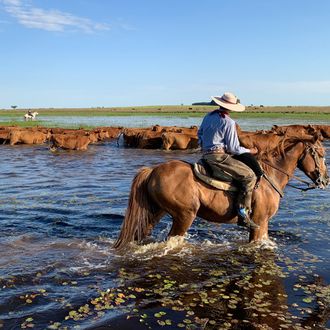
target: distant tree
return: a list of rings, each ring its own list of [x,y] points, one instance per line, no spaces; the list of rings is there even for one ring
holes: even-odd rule
[[[11,107],[12,109],[16,109],[17,107],[17,105],[12,105]]]

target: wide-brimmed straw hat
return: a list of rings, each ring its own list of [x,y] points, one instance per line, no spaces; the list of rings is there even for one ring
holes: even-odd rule
[[[228,91],[221,96],[213,96],[211,97],[214,102],[218,105],[230,111],[237,112],[241,112],[245,110],[245,106],[239,103],[239,102],[236,96]]]

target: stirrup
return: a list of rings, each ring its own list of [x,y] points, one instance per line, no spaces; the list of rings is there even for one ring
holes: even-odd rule
[[[244,226],[250,229],[258,229],[261,227],[255,223],[250,217],[248,212],[246,208],[243,207],[238,209],[238,225]]]

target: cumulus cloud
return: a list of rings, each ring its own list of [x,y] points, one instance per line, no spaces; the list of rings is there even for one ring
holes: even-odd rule
[[[47,10],[35,7],[23,0],[0,0],[3,3],[5,11],[9,13],[12,17],[16,18],[19,23],[26,27],[31,28],[40,29],[48,31],[62,32],[69,31],[81,31],[85,33],[91,33],[102,30],[109,30],[110,26],[107,24],[95,22],[87,18],[79,17],[66,12],[53,9]]]

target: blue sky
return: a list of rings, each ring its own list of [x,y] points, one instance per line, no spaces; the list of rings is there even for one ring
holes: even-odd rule
[[[202,0],[0,0],[0,108],[8,108],[14,104],[20,107],[81,107],[186,104],[202,101],[209,101],[211,95],[221,95],[226,91],[234,92],[244,104],[285,105],[330,105],[330,1],[326,0]]]

